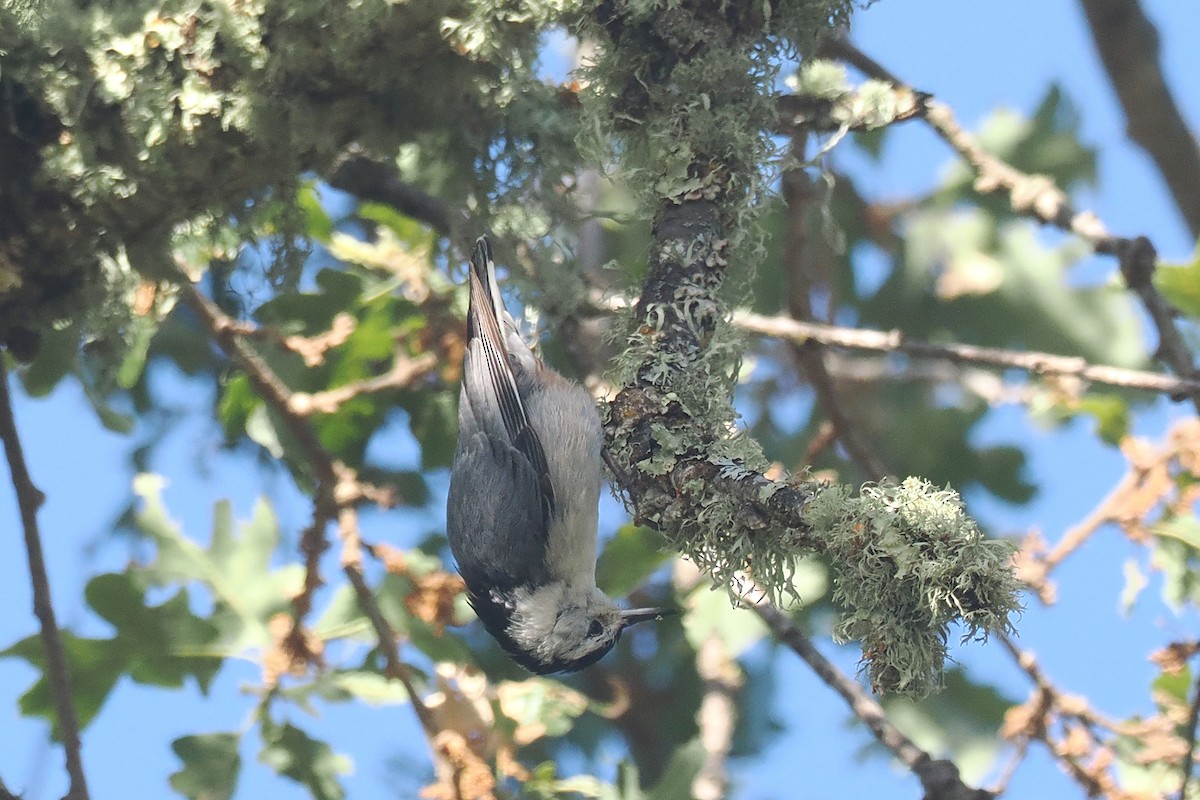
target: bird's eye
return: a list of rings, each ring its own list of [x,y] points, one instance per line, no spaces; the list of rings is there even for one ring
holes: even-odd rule
[[[588,631],[588,637],[594,637],[599,636],[603,631],[603,625],[597,620],[593,620],[590,624]]]

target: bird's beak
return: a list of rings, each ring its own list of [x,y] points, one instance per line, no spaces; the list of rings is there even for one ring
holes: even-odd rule
[[[622,627],[626,627],[638,623],[651,620],[660,620],[667,616],[671,616],[679,613],[679,609],[665,608],[647,608],[643,609],[632,609],[620,611],[623,623]]]

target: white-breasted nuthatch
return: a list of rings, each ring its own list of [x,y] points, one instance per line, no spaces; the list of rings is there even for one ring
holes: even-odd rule
[[[573,671],[593,664],[612,648],[626,626],[671,612],[658,608],[622,610],[596,587],[598,505],[601,486],[602,431],[598,412],[588,393],[541,362],[524,342],[501,300],[487,236],[476,241],[469,272],[468,342],[464,357],[459,413],[459,431],[449,490],[447,524],[449,541],[472,605],[487,630],[517,663],[537,674]]]

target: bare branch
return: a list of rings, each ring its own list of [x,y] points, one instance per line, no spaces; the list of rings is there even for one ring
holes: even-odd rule
[[[800,95],[781,95],[776,100],[779,116],[776,131],[786,134],[793,134],[803,131],[822,133],[871,130],[881,126],[877,113],[862,103],[858,92],[850,91],[833,99]],[[896,92],[896,107],[887,124],[917,119],[924,115],[923,97],[918,93],[907,91]]]
[[[1200,238],[1200,150],[1168,87],[1159,59],[1159,35],[1137,0],[1080,0],[1097,50],[1126,116],[1128,134],[1153,159],[1193,237]]]
[[[334,460],[321,443],[314,428],[290,411],[291,390],[279,379],[258,353],[243,338],[244,326],[224,313],[189,281],[181,276],[179,284],[182,299],[225,352],[238,363],[264,402],[278,414],[301,449],[308,467],[313,470],[315,482],[319,489],[331,492],[338,479]]]
[[[989,153],[959,124],[948,106],[924,94],[925,120],[967,163],[976,173],[976,189],[982,193],[1003,191],[1008,194],[1013,211],[1079,236],[1090,244],[1096,253],[1116,256],[1127,285],[1139,298],[1149,314],[1159,335],[1159,346],[1156,356],[1184,380],[1193,380],[1197,373],[1192,355],[1174,322],[1175,311],[1151,282],[1158,254],[1147,237],[1126,238],[1113,236],[1094,213],[1074,211],[1066,194],[1047,176],[1022,173]],[[841,37],[833,37],[822,43],[822,55],[846,61],[870,76],[904,88],[910,87]],[[1187,393],[1196,409],[1200,412],[1200,390]]]
[[[697,672],[703,684],[703,695],[697,717],[701,743],[704,750],[704,760],[692,783],[692,797],[698,800],[719,800],[727,795],[729,780],[726,763],[731,746],[737,718],[736,696],[742,684],[741,671],[723,639],[714,633],[703,642],[697,654]]]
[[[1032,351],[1017,351],[956,343],[934,344],[911,339],[899,330],[886,331],[846,328],[784,317],[770,317],[747,312],[737,312],[733,319],[735,324],[746,330],[799,343],[811,341],[852,350],[886,353],[897,353],[919,358],[938,359],[959,364],[971,364],[1007,369],[1017,369],[1036,374],[1069,377],[1104,385],[1176,395],[1200,392],[1200,379],[1185,379],[1165,374],[1101,365],[1090,365],[1085,359]]]
[[[393,164],[371,158],[359,150],[353,149],[341,158],[327,178],[327,182],[334,188],[352,194],[361,199],[389,205],[407,216],[426,223],[441,235],[449,237],[454,235],[457,221],[449,205],[442,200],[400,180],[398,172]]]
[[[441,758],[434,741],[439,729],[433,716],[414,687],[408,667],[400,660],[396,651],[397,635],[385,618],[365,580],[362,569],[362,545],[358,531],[356,503],[367,499],[386,506],[392,503],[392,492],[359,481],[354,470],[329,454],[321,444],[311,423],[296,411],[296,397],[244,339],[245,329],[222,312],[191,283],[181,278],[180,291],[185,303],[193,310],[213,337],[246,374],[264,400],[281,418],[299,444],[310,469],[316,477],[313,517],[301,540],[307,572],[303,591],[294,603],[293,634],[311,603],[311,594],[322,583],[317,571],[320,555],[327,547],[323,532],[327,521],[336,518],[342,546],[342,567],[356,593],[360,606],[373,625],[385,660],[387,675],[403,685],[429,741],[435,759]],[[405,371],[415,376],[414,366],[420,362],[419,369],[431,368],[426,358],[404,363]]]
[[[787,246],[784,253],[785,273],[788,278],[788,308],[792,315],[810,321],[814,319],[811,298],[813,280],[810,274],[812,249],[808,234],[809,220],[814,198],[810,180],[802,169],[790,169],[783,175],[782,186],[787,208],[786,226]],[[838,438],[851,458],[873,482],[881,480],[890,472],[875,452],[862,441],[859,432],[862,428],[854,424],[846,414],[836,386],[826,367],[823,351],[804,342],[794,340],[793,355],[803,370]],[[792,137],[792,154],[795,161],[802,163],[805,159],[806,133],[800,132]]]
[[[883,709],[855,680],[844,674],[821,654],[809,638],[784,614],[758,592],[744,599],[773,632],[776,638],[803,659],[824,683],[840,695],[881,744],[918,777],[925,791],[925,800],[988,800],[993,796],[985,790],[972,788],[963,783],[955,765],[948,760],[935,760],[894,726]]]
[[[69,778],[68,800],[88,800],[89,793],[81,756],[80,730],[75,708],[70,667],[55,614],[37,517],[38,510],[45,501],[45,496],[34,484],[28,470],[15,422],[4,355],[0,352],[0,437],[3,441],[21,518],[33,595],[33,610],[39,622],[41,636],[46,658],[46,676],[65,753],[66,768]]]
[[[1065,771],[1089,796],[1124,797],[1109,769],[1114,760],[1100,755],[1110,748],[1101,731],[1115,732],[1119,725],[1092,710],[1084,698],[1065,694],[1053,684],[1039,666],[1033,653],[1019,649],[1008,635],[999,634],[1000,642],[1035,686],[1030,698],[1024,705],[1011,708],[1005,718],[1004,733],[1006,738],[1041,742]],[[1062,733],[1055,735],[1056,722]]]
[[[357,397],[384,391],[409,388],[436,369],[438,361],[436,354],[426,353],[412,359],[397,357],[388,373],[373,378],[356,381],[317,393],[296,393],[291,396],[289,406],[292,413],[304,417],[319,413],[334,413],[343,404]]]
[[[1177,800],[1186,800],[1188,786],[1192,779],[1194,770],[1197,741],[1198,727],[1200,727],[1200,676],[1197,676],[1194,695],[1190,708],[1185,733],[1187,748],[1181,766],[1182,777]]]

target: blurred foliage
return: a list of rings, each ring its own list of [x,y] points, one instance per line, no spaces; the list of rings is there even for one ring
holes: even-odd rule
[[[164,479],[148,469],[181,416],[182,394],[213,397],[207,420],[228,448],[310,490],[313,476],[289,429],[176,299],[174,268],[189,273],[247,331],[246,341],[292,391],[310,396],[385,376],[392,365],[432,351],[438,368],[410,385],[365,392],[309,417],[323,446],[367,480],[393,488],[407,510],[436,513],[454,443],[465,299],[459,285],[462,242],[490,229],[525,318],[547,330],[546,353],[576,376],[597,377],[605,363],[580,359],[579,340],[604,338],[577,318],[590,290],[624,293],[638,286],[652,242],[634,173],[582,158],[579,86],[548,80],[543,48],[580,9],[553,0],[428,2],[76,2],[45,0],[35,12],[0,17],[1,87],[16,124],[0,132],[0,337],[26,365],[19,374],[32,397],[74,379],[104,425],[128,435],[134,479],[128,512],[117,526],[129,534],[130,565],[89,579],[85,594],[92,617],[64,635],[81,723],[91,724],[122,679],[161,689],[209,688],[231,662],[249,660],[261,671],[244,696],[262,764],[318,798],[339,798],[352,760],[323,740],[318,721],[294,722],[330,703],[408,704],[406,691],[384,675],[373,628],[329,553],[305,628],[308,661],[283,644],[305,576],[294,530],[281,530],[272,502],[263,498],[244,522],[217,500],[208,532],[186,530],[168,514]],[[501,796],[666,800],[686,796],[704,757],[696,720],[706,689],[695,664],[705,641],[720,640],[739,678],[734,755],[753,759],[789,721],[776,716],[777,659],[788,657],[724,591],[686,581],[657,534],[626,522],[603,545],[596,578],[604,591],[682,607],[682,618],[632,631],[610,657],[580,676],[530,679],[473,626],[461,597],[436,605],[449,561],[442,532],[410,524],[392,553],[373,541],[367,579],[417,681],[460,715],[452,726],[482,742]],[[772,180],[786,166],[824,185],[806,279],[821,316],[846,324],[903,331],[921,339],[1055,352],[1122,366],[1143,367],[1149,359],[1134,302],[1114,284],[1086,285],[1072,271],[1086,253],[1016,217],[1002,198],[978,193],[969,169],[956,163],[927,194],[884,204],[840,171],[837,148],[823,166],[783,164],[755,120],[727,120],[725,108],[700,91],[692,111],[718,145],[729,132],[750,137],[740,197],[757,192],[754,270],[738,263],[728,295],[759,313],[791,313],[798,283],[784,257],[791,221]],[[894,472],[1020,504],[1037,492],[1025,471],[1028,442],[979,443],[979,430],[998,401],[956,372],[930,377],[904,358],[830,359],[845,408]],[[748,344],[736,410],[771,462],[857,481],[863,476],[836,446],[812,449],[827,418],[797,374],[794,351],[776,342]],[[971,777],[986,774],[1005,745],[996,732],[1015,701],[966,669],[953,669],[937,698],[887,702],[894,721],[934,755],[954,758]],[[1077,191],[1094,180],[1096,155],[1078,140],[1079,114],[1053,86],[1031,115],[998,111],[978,131],[979,140],[1002,159]],[[1197,475],[1185,457],[1168,476],[1178,495],[1134,516],[1149,519],[1146,570],[1161,570],[1167,603],[1194,606],[1200,599],[1200,524],[1185,505]],[[463,215],[448,237],[386,205],[337,195],[325,183],[351,143],[394,167],[393,177]],[[241,730],[196,732],[170,743],[180,765],[168,783],[181,797],[234,797],[252,736]],[[1052,425],[1086,414],[1108,444],[1124,442],[1142,396],[1059,387],[1030,377],[1028,407]],[[793,565],[797,625],[820,637],[838,628],[845,588],[831,564],[810,558]],[[671,130],[654,129],[645,143],[661,190],[704,190]],[[1170,791],[1171,763],[1131,726],[1120,743],[1121,767],[1141,785]],[[29,635],[0,652],[29,664],[39,676],[20,699],[20,714],[54,721],[41,638]],[[1200,316],[1198,261],[1157,271],[1158,288],[1193,322]],[[1186,703],[1191,671],[1160,675],[1151,693],[1164,720]],[[791,49],[788,37],[817,6],[783,3],[770,53]],[[612,156],[630,141],[617,118],[582,137]],[[837,145],[886,160],[890,134],[882,128]],[[723,94],[764,86],[765,71],[720,85]],[[422,744],[400,743],[405,754],[419,749],[419,782],[435,779]],[[578,263],[591,239],[612,262]],[[900,577],[923,580],[916,555]],[[713,77],[697,70],[693,90]]]

